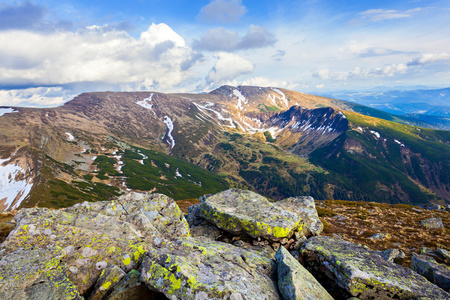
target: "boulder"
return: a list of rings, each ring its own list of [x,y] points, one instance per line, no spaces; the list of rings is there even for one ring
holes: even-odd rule
[[[52,210],[44,208],[32,208],[20,210],[16,216],[17,226],[10,234],[7,239],[0,247],[0,258],[20,248],[29,249],[45,249],[49,247],[59,247],[64,249],[67,254],[61,258],[63,265],[67,266],[69,279],[74,283],[81,294],[85,293],[94,285],[103,269],[113,264],[119,267],[126,272],[136,268],[141,262],[146,251],[154,245],[160,244],[167,240],[176,239],[189,235],[188,225],[181,211],[172,199],[164,195],[130,193],[114,201],[94,202],[95,203],[84,202],[69,208],[58,210]]]
[[[275,281],[276,265],[273,260],[259,255],[251,251],[245,250],[226,243],[216,242],[202,238],[184,238],[175,242],[171,241],[157,247],[149,249],[142,264],[141,279],[150,289],[154,289],[165,294],[170,299],[222,299],[226,298],[231,299],[280,299]]]
[[[367,238],[370,239],[374,241],[384,240],[390,238],[390,235],[389,234],[381,233],[376,233],[371,236]]]
[[[276,202],[277,206],[293,212],[298,215],[301,219],[303,232],[305,236],[318,236],[322,232],[324,227],[318,215],[315,205],[314,199],[309,196],[304,196],[300,197],[292,197]]]
[[[18,249],[1,258],[0,263],[0,299],[5,300],[32,300],[63,299],[68,300],[83,299],[77,290],[76,286],[66,277],[66,268],[61,264],[61,260],[67,254],[59,247],[52,247],[45,249]]]
[[[366,247],[342,240],[329,237],[312,237],[303,245],[301,253],[306,266],[314,274],[321,275],[328,278],[345,290],[352,296],[362,299],[383,299],[392,298],[403,299],[416,298],[449,299],[450,295],[410,269],[395,264],[384,259],[375,252]]]
[[[270,203],[267,198],[253,192],[245,190],[230,189],[202,200],[201,207],[200,216],[222,229],[234,234],[238,234],[245,233],[254,238],[260,237],[275,241],[291,237],[296,230],[301,230],[301,220],[300,216],[288,210],[279,207],[277,203]]]
[[[437,263],[433,258],[425,255],[421,255],[413,253],[411,264],[411,269],[415,271],[426,278],[431,282],[435,284],[445,290],[449,292],[450,290],[450,268],[445,265]]]
[[[386,260],[392,262],[400,263],[404,260],[406,256],[404,252],[402,250],[396,249],[387,249],[387,250],[380,252],[377,251],[378,254]]]
[[[442,219],[439,217],[435,217],[437,218],[431,218],[424,220],[420,222],[420,226],[421,226],[427,229],[441,229],[444,227],[443,224]]]
[[[325,299],[332,300],[333,298],[311,274],[283,247],[280,247],[275,256],[277,264],[278,276],[278,287],[282,295],[283,299],[287,300],[296,299],[301,300],[305,299],[312,300],[318,299],[327,300]]]

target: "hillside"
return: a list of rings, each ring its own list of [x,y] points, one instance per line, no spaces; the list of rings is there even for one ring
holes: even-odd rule
[[[163,192],[177,200],[196,197],[234,187],[252,189],[275,199],[279,199],[295,195],[310,195],[318,199],[341,199],[413,204],[450,201],[450,132],[413,127],[362,115],[348,102],[275,88],[224,86],[207,94],[166,94],[154,92],[84,93],[58,108],[1,108],[4,113],[0,117],[0,170],[1,194],[0,210],[9,210],[24,206],[65,207],[81,201],[107,200],[127,190]]]

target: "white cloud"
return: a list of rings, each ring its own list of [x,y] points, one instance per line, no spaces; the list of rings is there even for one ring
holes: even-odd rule
[[[242,0],[214,0],[207,4],[206,6],[202,7],[198,17],[203,21],[215,23],[229,23],[239,21],[240,19],[247,11],[246,7],[242,4]]]
[[[61,105],[70,100],[74,98],[75,94],[61,87],[39,87],[35,88],[6,90],[0,90],[0,106],[18,106],[41,107],[52,107]]]
[[[313,77],[323,80],[326,80],[330,78],[331,77],[331,73],[329,69],[321,69],[313,72]]]
[[[443,53],[436,54],[431,53],[423,54],[422,56],[415,58],[407,63],[408,66],[419,66],[436,62],[446,60],[450,60],[450,53],[443,52]]]
[[[415,9],[411,9],[404,11],[393,10],[381,9],[373,9],[367,10],[358,14],[361,18],[363,21],[372,22],[378,22],[388,20],[408,18],[412,17],[419,12],[423,10],[423,8],[413,8]]]
[[[193,48],[198,50],[217,51],[230,51],[244,49],[261,48],[273,45],[276,41],[276,37],[264,27],[262,27],[255,25],[250,25],[248,32],[243,36],[241,38],[237,32],[220,27],[212,29],[203,34],[200,40],[194,40],[193,44]]]
[[[317,84],[316,87],[317,89],[321,89],[325,87],[325,84]]]
[[[250,78],[240,82],[238,85],[258,86],[265,87],[276,87],[290,89],[294,89],[299,86],[299,84],[294,82],[290,82],[279,80],[274,80],[270,78],[264,77],[253,77],[255,78]]]
[[[13,86],[55,86],[89,82],[127,85],[132,88],[151,89],[170,89],[193,77],[191,68],[198,61],[202,60],[202,56],[186,46],[184,39],[165,24],[153,24],[137,39],[133,38],[124,31],[112,30],[104,30],[98,26],[90,26],[76,32],[59,31],[50,33],[30,32],[19,30],[0,31],[0,85],[4,87]]]
[[[206,79],[208,84],[212,85],[227,81],[232,80],[241,75],[244,74],[253,72],[254,66],[252,62],[239,56],[235,54],[223,52],[217,52],[214,56],[217,60],[214,66],[210,71]]]

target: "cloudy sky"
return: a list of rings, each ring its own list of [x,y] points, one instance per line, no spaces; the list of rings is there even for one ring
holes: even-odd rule
[[[53,106],[61,104],[82,92],[148,90],[166,92],[198,92],[209,91],[224,84],[274,86],[312,93],[341,90],[356,90],[377,87],[415,86],[450,87],[450,3],[446,0],[363,1],[359,0],[281,0],[211,0],[207,1],[157,0],[60,0],[20,1],[0,0],[0,105],[31,106]]]

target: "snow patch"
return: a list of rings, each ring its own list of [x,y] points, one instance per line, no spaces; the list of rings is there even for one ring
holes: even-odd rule
[[[183,177],[179,172],[179,168],[177,167],[175,174],[177,177]]]
[[[92,159],[94,162],[95,160],[97,157],[98,156],[93,156]]]
[[[5,201],[4,204],[6,206],[5,210],[12,210],[19,207],[22,201],[27,197],[30,192],[33,184],[31,177],[25,178],[27,174],[31,174],[31,169],[26,170],[17,164],[10,164],[2,165],[6,162],[11,159],[0,159],[0,200]],[[16,203],[14,205],[13,202],[17,199]]]
[[[163,121],[166,125],[168,129],[168,131],[167,135],[169,139],[168,144],[171,145],[171,151],[175,145],[175,141],[172,135],[173,128],[174,128],[172,120],[167,116],[165,116]]]
[[[284,93],[280,90],[276,88],[270,88],[274,91],[280,95],[279,99],[284,102],[285,106],[288,107],[289,107],[288,101]],[[272,101],[275,103],[275,98],[274,96]]]
[[[74,141],[75,139],[75,137],[69,132],[64,133],[68,136],[68,141]]]
[[[380,134],[378,132],[371,130],[370,132],[377,137],[378,140],[380,138]]]
[[[401,146],[401,147],[405,147],[405,145],[401,142],[395,139],[394,142],[395,142]]]
[[[345,120],[346,118],[345,114],[341,111],[339,111],[339,115],[341,115]]]
[[[0,108],[0,116],[3,116],[4,114],[17,112],[19,111],[17,111],[12,108]]]
[[[363,133],[364,133],[364,132],[363,128],[359,127],[356,129],[358,130]]]
[[[248,100],[243,96],[239,90],[235,89],[234,91],[233,89],[233,94],[238,98],[238,102],[236,106],[235,107],[240,110],[242,110],[244,109],[243,104],[248,104]]]
[[[157,115],[153,109],[153,104],[151,104],[153,95],[155,94],[151,93],[149,97],[142,100],[143,101],[138,101],[135,103],[143,107],[152,111],[155,116]]]
[[[231,124],[229,125],[224,125],[220,124],[218,125],[223,126],[231,128],[235,128],[233,121],[233,119],[224,117],[221,113],[211,108],[214,104],[215,103],[208,102],[204,102],[207,103],[202,105],[194,102],[192,102],[197,108],[198,110],[204,114],[209,118],[211,118],[208,113],[207,111],[210,111],[214,113],[218,119],[222,121],[228,122]],[[200,117],[206,121],[207,121],[205,117],[202,115],[196,115],[198,119],[202,120],[200,118]],[[224,111],[228,113],[227,111],[222,109],[222,111]]]

